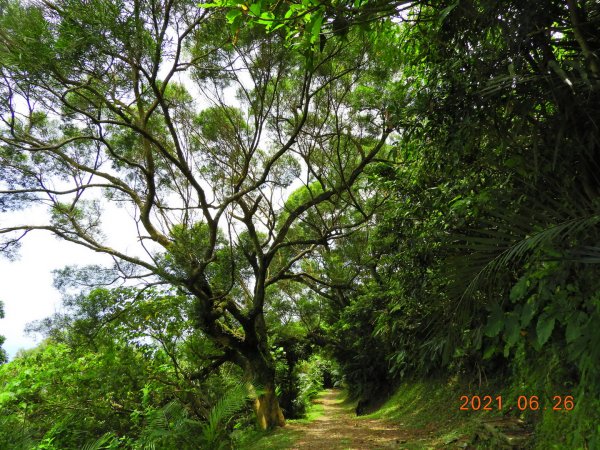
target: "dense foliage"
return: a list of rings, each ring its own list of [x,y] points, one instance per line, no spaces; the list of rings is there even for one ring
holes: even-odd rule
[[[411,377],[459,377],[475,384],[491,378],[508,396],[537,395],[549,402],[553,395],[574,395],[576,406],[569,414],[533,410],[522,414],[535,428],[538,448],[597,448],[600,444],[600,280],[597,267],[600,262],[600,5],[585,0],[402,2],[226,2],[207,3],[165,2],[166,15],[153,2],[98,2],[98,10],[84,18],[79,1],[27,6],[10,1],[0,7],[2,27],[14,34],[0,33],[3,93],[0,158],[0,208],[7,210],[39,203],[50,206],[50,224],[4,228],[3,250],[11,252],[28,232],[41,229],[115,258],[115,268],[66,267],[56,278],[65,295],[65,312],[33,326],[47,341],[0,367],[0,443],[39,448],[187,448],[241,445],[252,422],[251,405],[263,429],[303,415],[310,400],[323,386],[342,385],[367,408]],[[101,233],[98,210],[107,201],[124,203],[134,212],[149,259],[108,247]],[[187,71],[190,80],[175,84],[174,74]],[[97,188],[105,198],[82,195]],[[127,279],[122,287],[99,287]],[[237,101],[224,101],[234,91]]]
[[[374,225],[370,251],[377,263],[377,275],[360,288],[340,315],[337,354],[357,392],[369,393],[409,375],[446,372],[482,378],[497,376],[510,381],[516,393],[535,392],[547,399],[560,392],[572,392],[580,401],[573,415],[559,417],[545,412],[539,434],[540,447],[558,442],[568,448],[598,446],[599,349],[598,220],[599,82],[597,56],[588,50],[599,45],[597,4],[590,2],[535,2],[528,5],[490,2],[456,2],[434,25],[425,18],[436,18],[435,11],[423,9],[411,28],[402,55],[405,102],[395,105],[405,127],[398,143],[398,158],[373,174],[381,190],[391,195]]]
[[[223,355],[204,337],[195,333],[189,318],[192,302],[172,293],[153,290],[138,291],[130,288],[94,289],[89,294],[70,297],[65,303],[65,312],[30,326],[31,330],[45,333],[48,337],[38,348],[21,352],[13,362],[0,367],[0,381],[3,387],[0,402],[4,412],[0,428],[0,446],[7,448],[38,448],[42,449],[95,448],[146,448],[183,449],[228,447],[236,436],[233,429],[253,424],[250,406],[261,386],[254,388],[244,383],[243,374],[234,364],[215,365]],[[302,412],[307,402],[322,389],[322,362],[313,358],[301,360],[297,358],[292,369],[293,383],[300,391],[294,394],[295,409],[283,407],[290,418]],[[281,373],[278,384],[285,387],[288,364],[285,359],[280,363]]]

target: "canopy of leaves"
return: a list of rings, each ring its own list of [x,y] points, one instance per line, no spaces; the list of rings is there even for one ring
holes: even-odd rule
[[[126,449],[153,439],[165,448],[187,445],[186,435],[206,436],[206,443],[234,439],[233,424],[248,425],[243,406],[248,393],[234,395],[250,374],[267,373],[265,391],[278,385],[279,401],[287,416],[298,416],[326,378],[340,377],[355,397],[372,398],[396,387],[409,377],[437,375],[479,380],[496,377],[510,392],[531,392],[547,397],[568,391],[578,399],[576,409],[561,416],[524,412],[524,417],[535,424],[538,447],[591,448],[599,445],[600,282],[598,277],[600,204],[600,7],[587,0],[401,2],[242,2],[226,0],[212,3],[165,2],[165,13],[146,2],[96,3],[88,15],[76,0],[45,7],[8,1],[0,8],[3,109],[0,207],[3,211],[34,203],[50,206],[50,223],[5,229],[4,250],[17,245],[26,233],[39,228],[115,258],[115,270],[64,270],[61,285],[84,284],[87,290],[66,298],[66,312],[38,325],[50,339],[43,346],[0,368],[0,405],[9,412],[0,428],[2,442],[54,441],[66,448],[80,446],[92,439],[118,439]],[[140,258],[108,246],[101,233],[100,197],[128,205],[140,229],[139,240],[149,258]],[[101,288],[118,278],[145,280],[146,287]],[[16,425],[36,418],[35,426],[23,431]],[[190,82],[174,82],[179,72],[188,74]],[[93,188],[106,195],[86,196]]]

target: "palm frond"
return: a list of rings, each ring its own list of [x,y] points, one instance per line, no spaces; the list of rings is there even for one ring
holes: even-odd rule
[[[463,297],[473,295],[474,291],[487,279],[494,279],[497,272],[508,266],[519,262],[530,252],[558,240],[565,241],[583,231],[595,227],[600,221],[600,215],[594,214],[588,216],[571,219],[533,233],[520,240],[504,250],[482,267],[464,291]],[[597,262],[598,253],[585,255],[580,248],[569,251],[574,261],[584,263]],[[474,248],[489,248],[490,240],[484,237],[468,237],[466,241],[472,243]],[[583,247],[589,249],[599,250],[595,247]]]
[[[583,263],[590,264],[596,264],[600,263],[600,247],[592,246],[583,246],[576,249],[571,250],[567,252],[565,257],[570,261]]]

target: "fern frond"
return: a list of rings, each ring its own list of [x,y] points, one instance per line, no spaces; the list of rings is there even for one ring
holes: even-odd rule
[[[181,436],[191,437],[192,431],[199,428],[199,422],[189,419],[188,414],[184,406],[177,401],[171,401],[166,405],[159,409],[149,414],[146,424],[140,436],[139,441],[142,448],[149,450],[161,449],[165,448],[165,442],[169,442],[175,440]]]
[[[82,450],[99,450],[109,448],[113,444],[116,439],[115,433],[109,432],[103,435],[99,438],[86,444],[82,448]]]
[[[3,445],[14,450],[29,450],[36,447],[36,446],[32,437],[31,430],[25,426],[23,422],[20,420],[15,421],[15,416],[6,411],[2,412],[7,415],[0,416],[0,430],[8,433],[8,435],[3,434],[0,439],[0,448],[4,448]]]
[[[226,430],[226,425],[233,416],[242,409],[249,397],[250,399],[248,388],[243,384],[238,384],[230,389],[212,408],[207,418],[207,422],[202,425],[201,437],[202,447],[211,450],[215,450],[223,448],[224,441],[222,437]]]

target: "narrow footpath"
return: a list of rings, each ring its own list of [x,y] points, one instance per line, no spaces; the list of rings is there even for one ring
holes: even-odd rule
[[[397,424],[380,420],[356,417],[353,406],[344,402],[342,391],[335,390],[326,390],[314,401],[323,405],[324,410],[322,415],[309,423],[289,423],[286,428],[294,431],[295,443],[289,448],[298,449],[340,450],[400,449],[409,448],[404,445],[416,439],[423,438],[429,434],[430,430],[404,430]]]

